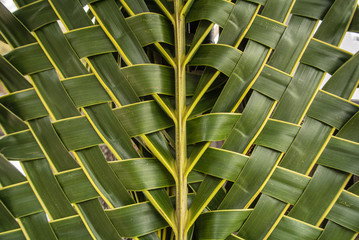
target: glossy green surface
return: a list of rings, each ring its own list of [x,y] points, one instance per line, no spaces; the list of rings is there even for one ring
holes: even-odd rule
[[[125,126],[127,134],[132,137],[137,136],[142,134],[146,134],[159,131],[159,130],[167,128],[173,125],[173,121],[167,116],[156,102],[152,101],[146,101],[136,104],[128,105],[114,110],[114,113],[119,120],[122,126]],[[145,115],[147,118],[137,118],[138,115]]]
[[[275,100],[280,100],[280,99],[284,92],[287,86],[291,80],[291,77],[282,73],[277,70],[274,69],[267,66],[265,66],[261,72],[261,73],[258,78],[253,85],[252,88],[253,89]]]
[[[339,129],[359,110],[359,106],[343,99],[332,96],[323,91],[319,91],[316,96],[307,114],[310,117],[314,118],[327,124],[338,129]],[[338,112],[335,114],[332,112],[334,111]],[[322,108],[325,107],[325,109]]]
[[[13,165],[6,159],[2,156],[0,156],[0,167],[1,165],[0,172],[0,182],[3,187],[14,184],[26,181],[26,179],[17,169],[14,165]]]
[[[76,107],[83,107],[97,104],[111,101],[111,99],[107,93],[103,88],[94,75],[86,75],[78,77],[63,80],[62,83],[68,94],[71,98]]]
[[[279,157],[280,153],[267,148],[258,146],[255,149],[244,168],[238,176],[235,183],[228,192],[226,196],[223,201],[219,207],[219,209],[235,209],[242,208],[254,200],[252,197],[258,195],[258,192],[268,177],[270,177],[272,168],[275,166],[277,158]]]
[[[43,240],[48,239],[57,239],[54,233],[47,220],[46,213],[42,212],[23,218],[21,218],[21,223],[29,239],[39,239]]]
[[[80,58],[92,56],[97,55],[104,53],[115,52],[116,50],[110,40],[106,38],[106,35],[103,31],[100,26],[93,26],[72,31],[66,34],[65,36]]]
[[[21,90],[26,89],[31,87],[31,85],[7,60],[2,55],[0,58],[0,78],[2,82],[9,91],[10,92],[20,91]]]
[[[322,165],[343,171],[357,175],[359,174],[358,162],[359,160],[359,148],[358,143],[345,141],[339,138],[331,138],[331,139],[323,152],[318,160],[318,164]]]
[[[73,118],[66,120],[54,122],[53,126],[56,132],[66,148],[69,150],[77,150],[97,145],[103,143],[103,142],[96,132],[92,127],[90,123],[86,118],[82,116],[82,117]]]
[[[172,68],[163,65],[151,64],[141,64],[128,67],[121,68],[122,72],[133,88],[138,96],[144,96],[154,94],[154,93],[168,95],[175,95],[175,88],[173,80],[174,72]],[[199,76],[191,73],[187,73],[186,77],[186,81],[187,95],[192,95],[199,80]]]
[[[64,77],[70,77],[82,74],[88,73],[84,67],[74,51],[69,44],[58,25],[54,23],[52,23],[36,31],[36,35],[44,48],[45,48],[54,65],[56,66]],[[66,59],[66,61],[63,60]]]
[[[42,212],[42,208],[36,197],[29,184],[25,182],[25,183],[18,185],[0,190],[0,198],[2,202],[6,205],[13,216],[17,218],[36,213]]]
[[[232,10],[234,5],[226,1],[222,0],[219,1],[213,0],[208,1],[204,0],[199,0],[201,1],[196,1],[191,8],[191,10],[188,15],[186,19],[186,21],[190,22],[200,20],[208,20],[216,23],[223,28],[226,23],[228,15],[230,14]]]
[[[257,74],[261,67],[264,63],[269,50],[268,48],[255,42],[250,41],[246,47],[240,59],[236,65],[225,86],[217,100],[217,101],[213,108],[212,112],[222,112],[227,111],[231,112],[237,105],[242,95],[246,93],[247,89],[255,80]]]
[[[137,152],[133,149],[132,143],[129,136],[125,130],[123,125],[117,120],[109,105],[105,103],[106,104],[102,104],[96,105],[86,108],[86,113],[91,120],[92,125],[114,149],[117,154],[123,159],[132,158],[138,156]]]
[[[325,213],[332,202],[336,200],[338,190],[343,188],[346,183],[348,178],[348,174],[332,169],[320,166],[319,166],[316,171],[304,192],[300,198],[296,203],[293,208],[290,212],[288,216],[292,217],[305,222],[315,225],[320,221],[322,217]]]
[[[251,214],[252,210],[236,210],[226,211],[220,210],[218,211],[212,211],[207,213],[203,213],[198,219],[197,225],[198,229],[196,235],[201,239],[223,239],[229,235],[230,233],[234,232],[239,229],[250,214]]]
[[[43,158],[44,155],[37,143],[29,129],[25,131],[9,135],[6,136],[0,139],[0,147],[1,151],[7,159],[12,160],[25,160]]]
[[[170,21],[163,16],[159,14],[147,13],[136,15],[132,17],[127,18],[126,21],[129,26],[142,46],[146,46],[153,43],[157,42],[161,42],[169,44],[174,44],[173,34]]]
[[[98,18],[100,22],[102,27],[106,29],[107,33],[105,34],[111,34],[111,35],[118,46],[125,60],[129,64],[135,64],[148,63],[149,61],[147,56],[143,50],[139,42],[134,34],[126,22],[121,12],[117,10],[117,6],[114,0],[105,0],[93,3],[91,6]]]
[[[312,19],[305,18],[293,15],[290,20],[287,28],[277,46],[273,53],[273,55],[270,59],[268,64],[272,66],[287,73],[291,72],[301,54],[301,52],[307,41],[310,36],[310,33],[315,26],[316,22]]]
[[[343,191],[336,202],[331,210],[328,215],[327,218],[338,224],[347,228],[355,232],[358,232],[359,206],[359,198],[357,195],[349,193],[350,192]]]
[[[134,237],[144,235],[147,233],[163,228],[167,226],[166,222],[162,219],[160,215],[154,211],[153,206],[148,202],[124,207],[106,211],[107,215],[112,222],[115,227],[119,232],[121,236],[126,237]],[[128,217],[131,216],[131,218]]]
[[[88,177],[91,177],[93,183],[96,187],[109,202],[115,207],[117,207],[133,203],[134,202],[130,195],[126,190],[113,171],[108,164],[102,153],[98,147],[93,147],[79,151],[76,153]],[[92,214],[91,212],[87,214]]]
[[[32,89],[27,90],[6,95],[0,98],[0,103],[23,120],[28,120],[41,117],[47,116],[48,114],[47,112],[35,91]]]
[[[262,195],[259,199],[257,204],[255,208],[250,216],[243,226],[239,231],[237,235],[245,239],[262,239],[266,236],[273,225],[276,224],[276,221],[285,208],[286,204],[282,202],[270,197],[266,195]]]
[[[33,84],[35,85],[39,95],[40,95],[42,100],[55,119],[61,119],[61,118],[77,116],[80,114],[73,103],[68,94],[60,83],[59,78],[55,70],[50,70],[46,71],[43,71],[39,73],[33,74],[31,75]],[[51,88],[51,91],[46,90]]]
[[[32,187],[35,191],[38,196],[41,196],[41,200],[43,204],[46,208],[48,213],[54,219],[70,216],[76,214],[70,203],[62,191],[58,183],[53,175],[49,165],[46,159],[37,159],[39,160],[27,161],[23,161],[22,165],[27,176],[30,182]]]
[[[28,29],[31,31],[35,30],[43,26],[52,22],[57,22],[58,18],[53,10],[50,5],[48,1],[39,1],[35,3],[24,7],[23,7],[18,10],[14,12],[14,14],[26,27]]]
[[[73,217],[67,218],[57,221],[50,222],[50,224],[58,239],[88,239],[92,238],[79,216],[75,216]]]
[[[263,129],[254,143],[255,144],[273,149],[282,152],[286,152],[290,146],[293,140],[296,136],[300,128],[300,126],[289,124],[283,122],[277,121],[268,121]]]
[[[285,26],[273,21],[269,20],[266,18],[259,16],[257,16],[251,26],[245,37],[252,40],[260,43],[271,48],[275,48],[281,37],[285,29],[286,29]]]
[[[324,0],[318,0],[314,1],[306,0],[301,0],[296,2],[292,10],[293,14],[305,16],[318,19],[322,19],[327,11],[328,11],[331,5],[334,1],[332,0],[328,1]]]
[[[243,153],[248,146],[258,136],[254,136],[260,131],[260,129],[268,118],[268,115],[272,109],[274,102],[273,100],[255,91],[254,91],[245,109],[242,114],[241,118],[237,121],[230,133],[223,146],[227,150]],[[259,137],[263,135],[260,133]]]
[[[232,181],[235,181],[239,173],[248,161],[248,156],[247,156],[233,152],[227,151],[222,149],[212,148],[208,148],[202,156],[194,167],[195,170],[214,176],[218,177]],[[232,166],[229,169],[228,166]]]
[[[287,238],[299,240],[303,239],[304,240],[311,240],[318,239],[322,232],[321,229],[314,226],[305,224],[306,223],[301,222],[289,217],[285,216],[280,220],[280,221],[277,226],[268,239],[287,239]]]
[[[207,44],[209,45],[202,45],[198,50],[192,59],[189,63],[189,65],[196,65],[209,66],[214,68],[220,71],[229,77],[234,70],[234,69],[239,59],[241,58],[242,54],[239,50],[225,45]]]
[[[36,137],[36,139],[43,151],[44,151],[47,158],[54,166],[57,171],[63,171],[78,167],[78,165],[73,157],[69,153],[63,144],[52,126],[49,118],[45,117],[46,118],[41,118],[34,120],[29,121],[29,126],[32,132]]]
[[[91,232],[93,237],[103,239],[121,239],[120,235],[108,217],[103,210],[98,200],[90,200],[92,201],[87,201],[77,205],[78,209],[82,216],[82,218],[86,221]]]
[[[294,205],[301,195],[305,189],[310,180],[310,178],[303,175],[297,174],[286,169],[285,168],[277,167],[273,173],[273,174],[267,183],[261,193],[271,196],[280,200]]]
[[[326,41],[328,43],[336,45],[340,42],[342,38],[341,36],[344,35],[347,30],[347,28],[352,20],[352,16],[353,10],[359,4],[354,0],[342,0],[340,1],[335,1],[325,16],[322,23],[321,23],[320,27],[316,32],[314,36],[317,39]]]
[[[329,45],[323,43],[314,39],[310,41],[310,42],[300,61],[300,62],[319,69],[328,73],[332,74],[345,62],[351,57],[351,54],[347,52],[333,47]]]
[[[55,176],[67,197],[71,203],[77,203],[85,201],[91,199],[98,198],[99,196],[95,189],[88,180],[87,177],[82,169],[78,168],[73,170],[57,174]]]
[[[52,69],[53,67],[50,62],[41,48],[39,44],[30,44],[23,47],[16,48],[12,51],[3,56],[13,65],[13,66],[17,68],[20,73],[24,75],[29,74],[40,72],[45,70]]]

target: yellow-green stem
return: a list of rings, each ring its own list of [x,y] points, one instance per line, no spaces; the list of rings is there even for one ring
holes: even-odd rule
[[[176,240],[186,240],[187,238],[186,228],[187,206],[187,179],[185,174],[186,170],[187,155],[186,142],[186,122],[185,118],[186,98],[186,83],[185,64],[184,66],[185,58],[185,20],[183,15],[180,14],[183,7],[183,0],[174,0],[175,22],[175,41],[176,51],[175,64],[176,62],[175,73],[176,99],[176,117],[177,119],[175,128],[176,132],[176,168],[177,172],[176,181],[176,223],[177,225]]]

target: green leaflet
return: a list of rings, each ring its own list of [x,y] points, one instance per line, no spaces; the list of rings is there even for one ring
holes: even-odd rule
[[[250,214],[252,210],[238,210],[224,211],[218,210],[220,211],[213,211],[201,214],[198,220],[198,230],[197,234],[200,239],[223,239],[231,233],[239,229],[243,223]]]
[[[0,59],[0,67],[1,65],[0,72],[0,78],[2,82],[10,92],[20,91],[21,90],[26,89],[31,87],[31,85],[17,70],[17,69],[12,66],[11,65],[5,58],[1,56]]]
[[[98,55],[104,53],[115,52],[116,50],[109,39],[107,39],[105,34],[102,30],[100,26],[93,26],[89,27],[83,28],[76,30],[70,31],[65,35],[68,40],[80,58]]]
[[[23,120],[28,120],[45,116],[49,115],[46,110],[43,106],[39,98],[36,93],[33,89],[28,89],[30,90],[25,90],[6,95],[0,98],[0,103]]]
[[[358,230],[358,215],[359,200],[358,196],[349,192],[343,191],[329,213],[327,218],[353,231],[357,232]]]
[[[11,211],[12,215],[17,218],[22,217],[27,215],[31,215],[38,212],[42,212],[42,208],[31,188],[29,183],[25,182],[24,183],[13,186],[6,188],[1,189],[0,194],[0,198],[3,203],[9,206],[9,211]]]
[[[287,73],[291,73],[300,55],[302,50],[309,38],[311,32],[315,26],[316,22],[312,19],[305,18],[293,15],[288,24],[287,28],[273,53],[273,55],[270,59],[268,64],[272,66]]]
[[[260,239],[265,237],[270,229],[277,219],[286,208],[286,204],[282,202],[270,197],[266,195],[262,195],[259,200],[255,208],[250,216],[243,226],[239,231],[237,235],[245,239]]]
[[[251,86],[262,66],[262,65],[267,57],[269,50],[268,48],[264,46],[251,41],[250,41],[240,59],[236,65],[218,99],[212,110],[214,112],[219,112],[228,111],[230,112],[237,107],[238,103],[243,96],[248,90],[247,88]]]
[[[103,88],[94,75],[85,75],[77,77],[64,79],[62,83],[67,92],[77,107],[83,107],[111,101],[111,99],[107,93]],[[82,87],[86,85],[86,88]]]
[[[33,31],[47,24],[57,21],[58,19],[55,13],[51,7],[48,1],[39,1],[35,3],[34,3],[21,8],[15,12],[14,13],[15,16],[31,31]]]
[[[1,219],[1,223],[0,228],[2,232],[11,230],[15,229],[19,227],[17,222],[16,221],[12,216],[10,212],[8,212],[8,211],[5,206],[4,206],[2,202],[0,204]]]
[[[332,129],[331,127],[322,123],[311,118],[307,118],[297,136],[293,142],[292,146],[282,160],[280,166],[305,174],[311,166],[312,159],[316,157],[318,152],[323,144],[325,143]],[[316,136],[314,137],[308,137],[310,136]],[[304,149],[302,151],[299,149]]]
[[[0,172],[1,172],[0,177],[0,182],[3,187],[5,186],[14,184],[26,181],[26,178],[6,159],[2,156],[0,156],[0,163],[1,167]]]
[[[10,52],[4,56],[13,66],[17,68],[20,73],[24,75],[31,74],[39,72],[53,68],[53,67],[43,51],[39,45],[40,44],[30,44],[23,47],[19,47]]]
[[[51,217],[51,218],[56,219],[76,214],[70,203],[60,188],[57,181],[53,175],[49,165],[44,163],[46,163],[46,159],[37,159],[39,160],[26,161],[22,163],[26,174],[34,189],[36,189],[36,194],[41,197],[41,201],[42,201]]]
[[[109,217],[114,225],[118,230],[122,236],[127,237],[134,237],[144,235],[147,233],[166,227],[167,223],[163,220],[157,212],[153,211],[154,210],[150,203],[146,203],[138,204],[121,208],[106,211],[107,216]],[[138,216],[136,217],[129,218],[129,216]]]
[[[212,0],[208,1],[200,0],[201,1],[196,1],[191,8],[191,10],[188,15],[186,19],[187,23],[188,22],[199,20],[208,20],[216,23],[222,27],[226,24],[227,18],[228,16],[231,12],[234,5],[229,2],[223,0],[219,1]]]
[[[241,118],[237,121],[230,133],[223,146],[225,149],[241,153],[244,153],[248,146],[251,143],[262,126],[267,119],[270,112],[271,112],[274,101],[263,95],[255,91],[254,91],[245,109],[242,114]],[[257,143],[261,144],[260,138]],[[266,145],[262,140],[262,144]],[[264,137],[262,133],[260,136]]]
[[[233,152],[227,151],[223,149],[212,148],[208,148],[194,167],[195,170],[214,176],[218,177],[232,181],[236,180],[237,175],[245,165],[248,159],[248,157],[244,155]],[[228,168],[227,165],[231,165],[231,168]]]
[[[358,153],[358,147],[357,143],[353,142],[345,141],[339,138],[333,137],[329,142],[325,149],[318,160],[318,164],[326,166],[330,166],[330,167],[357,175],[359,170],[357,166],[358,158],[359,154]],[[340,164],[338,160],[338,159],[340,159]]]
[[[46,216],[47,215],[43,212],[22,218],[21,219],[21,223],[28,237],[38,239],[56,239],[56,235],[54,233],[47,220]]]
[[[198,50],[196,54],[193,58],[189,63],[189,65],[199,65],[210,66],[224,73],[225,75],[230,76],[242,54],[241,52],[234,48],[229,47],[225,45],[220,45],[211,44],[207,45],[202,45]],[[217,60],[220,59],[220,61]]]
[[[113,38],[115,46],[121,53],[128,64],[136,64],[145,63],[149,62],[148,58],[135,36],[129,27],[126,23],[124,18],[122,14],[117,10],[117,6],[113,0],[104,0],[106,1],[101,1],[91,4],[95,14],[99,20],[103,28],[105,28],[106,34],[110,34]]]
[[[321,235],[319,239],[322,240],[329,239],[333,237],[334,238],[348,239],[348,240],[353,238],[356,234],[356,233],[348,229],[330,221],[329,221],[324,230],[322,235]]]
[[[56,119],[60,119],[65,117],[69,117],[78,116],[79,112],[76,108],[74,104],[71,100],[63,87],[59,81],[57,73],[53,70],[49,70],[47,71],[43,71],[39,73],[32,74],[32,81],[35,86],[41,97],[44,105],[47,109],[47,110],[51,112],[52,116]],[[52,90],[46,90],[50,88]]]
[[[79,216],[73,216],[56,221],[52,221],[50,224],[58,239],[65,239],[74,238],[83,239],[87,239],[91,238],[91,236],[88,232],[85,226],[81,220]]]
[[[94,201],[87,201],[77,205],[78,210],[82,217],[90,226],[91,231],[91,235],[96,238],[109,239],[122,239],[108,217],[104,212],[98,200]]]
[[[329,207],[333,200],[335,200],[338,189],[343,188],[346,183],[348,179],[348,175],[345,173],[325,167],[319,166],[312,179],[309,183],[307,187],[301,197],[296,203],[293,208],[290,212],[288,216],[293,217],[297,219],[314,225],[321,220],[326,211],[326,207]],[[312,209],[309,214],[305,209]],[[317,205],[318,207],[312,208]]]
[[[241,116],[237,114],[210,114],[192,119],[187,123],[187,128],[189,133],[187,138],[188,144],[194,143],[202,141],[217,141],[221,140],[226,139],[230,131],[235,123]],[[203,131],[202,129],[210,129],[207,131]],[[207,127],[211,126],[210,128]]]
[[[258,78],[253,85],[252,88],[253,89],[275,100],[279,100],[283,94],[287,86],[291,80],[291,77],[273,68],[266,66],[265,66],[261,72],[261,73]]]
[[[94,184],[98,190],[106,197],[111,205],[117,207],[133,203],[133,200],[128,193],[122,184],[118,179],[115,174],[110,167],[106,162],[106,160],[98,147],[93,147],[82,150],[76,153],[77,157],[81,164],[87,176],[93,179]],[[89,212],[88,214],[93,214]]]
[[[126,21],[138,40],[143,47],[156,42],[160,42],[170,44],[174,44],[173,33],[171,27],[171,23],[164,17],[162,15],[150,13],[142,13],[144,14],[139,14],[132,17],[127,18]]]
[[[275,166],[277,158],[279,157],[280,153],[264,147],[257,147],[253,153],[245,166],[238,176],[234,184],[224,199],[218,209],[224,209],[243,208],[248,205],[253,200],[253,195],[255,196],[258,192],[266,180],[270,175],[272,168]],[[240,200],[237,196],[241,196]]]
[[[321,25],[314,36],[317,39],[326,41],[327,43],[336,45],[340,42],[342,38],[341,36],[346,32],[349,25],[351,21],[353,10],[357,6],[357,2],[355,0],[345,1],[335,1],[325,16]]]
[[[313,39],[309,44],[301,59],[301,63],[309,65],[332,74],[345,62],[351,57],[351,54],[333,47],[329,45]]]
[[[1,233],[0,235],[3,239],[8,240],[22,239],[26,239],[21,229],[19,228],[20,229],[10,230],[11,231]]]
[[[2,129],[6,134],[10,134],[18,131],[22,131],[27,129],[28,128],[26,124],[19,118],[17,116],[7,109],[1,104],[0,105],[0,122]]]
[[[42,158],[45,156],[42,152],[35,139],[29,130],[26,131],[15,133],[4,137],[0,139],[0,146],[2,154],[7,158],[11,160],[26,160]]]
[[[32,132],[36,137],[36,139],[42,149],[45,149],[46,153],[45,154],[47,158],[55,167],[58,171],[63,171],[78,167],[77,163],[75,161],[67,151],[58,137],[50,122],[48,118],[41,118],[35,120],[29,121],[29,126]]]
[[[91,184],[88,180],[87,177],[82,169],[78,168],[73,170],[60,173],[55,176],[67,197],[71,203],[76,203],[85,201],[91,199],[97,198],[99,195]]]
[[[310,180],[311,179],[304,175],[298,174],[281,167],[277,167],[273,174],[267,183],[262,191],[265,194],[271,196],[280,200],[291,204],[295,204],[305,189]]]
[[[105,140],[108,143],[112,146],[117,147],[113,150],[123,159],[130,158],[138,156],[136,152],[133,148],[129,137],[124,129],[123,125],[116,119],[108,104],[99,104],[101,105],[96,105],[85,109],[87,116],[91,119],[90,122],[95,129]],[[120,142],[122,144],[116,144]]]
[[[57,24],[53,23],[35,31],[37,37],[38,37],[39,41],[46,50],[51,59],[53,64],[58,68],[61,74],[65,77],[71,77],[80,74],[84,74],[88,73],[85,68],[80,61],[62,33],[60,28]],[[66,62],[61,60],[66,59]],[[58,47],[53,47],[56,45]]]
[[[253,23],[250,28],[245,37],[252,40],[260,43],[271,48],[275,48],[281,37],[285,29],[285,26],[278,23],[270,20],[266,18],[259,16],[255,18]]]
[[[293,8],[293,14],[300,15],[304,16],[318,19],[322,19],[327,11],[328,11],[331,5],[334,1],[330,0],[330,1],[321,0],[315,1],[305,0],[301,0],[296,2]]]
[[[293,239],[307,239],[309,240],[318,238],[322,232],[320,228],[317,228],[286,216],[284,216],[281,220],[276,228],[270,236],[269,239],[284,239],[289,237]]]
[[[5,22],[9,23],[7,24],[0,24],[0,29],[2,33],[6,36],[6,39],[11,46],[15,48],[24,45],[30,44],[35,42],[34,38],[29,32],[25,31],[23,26],[17,19],[13,18],[10,12],[6,9],[4,5],[1,4],[0,7],[0,22],[4,23]]]
[[[120,68],[127,80],[128,80],[138,96],[144,96],[154,94],[175,95],[175,88],[173,80],[174,72],[172,68],[166,66],[154,64],[139,64],[137,65]],[[187,95],[192,95],[198,82],[199,75],[188,73],[186,75],[186,81]]]

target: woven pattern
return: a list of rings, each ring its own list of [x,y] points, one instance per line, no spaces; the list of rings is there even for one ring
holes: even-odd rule
[[[124,237],[143,239],[173,239],[176,225],[173,189],[176,185],[175,136],[176,111],[173,103],[176,93],[174,76],[176,71],[172,1],[90,0],[16,0],[20,8],[12,14],[0,4],[0,28],[2,39],[14,49],[0,58],[0,79],[9,93],[0,98],[0,123],[5,136],[0,139],[0,239],[120,239]],[[223,0],[188,0],[185,6],[188,29],[186,58],[187,122],[187,154],[186,173],[189,190],[186,228],[193,239],[353,239],[359,231],[359,184],[353,182],[352,175],[359,175],[359,105],[350,101],[358,85],[359,73],[358,69],[359,57],[338,48],[347,31],[359,32],[357,0],[296,0],[253,0],[232,2]],[[213,27],[218,25],[222,30],[217,43],[203,44],[204,40]],[[108,163],[99,147],[105,143],[118,160]],[[20,161],[26,178],[8,162]],[[323,88],[319,89],[326,72],[332,76]],[[220,148],[211,147],[211,142],[224,141]],[[110,208],[104,210],[99,201],[100,196]],[[83,8],[86,4],[89,8],[88,13]],[[59,21],[66,30],[61,31]]]

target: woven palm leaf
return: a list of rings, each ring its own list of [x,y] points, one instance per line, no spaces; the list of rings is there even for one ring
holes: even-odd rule
[[[359,12],[356,0],[69,0],[14,0],[19,9],[12,13],[0,4],[0,40],[11,50],[0,56],[0,79],[7,92],[0,97],[0,122],[4,135],[0,140],[0,239],[119,239],[128,238],[144,240],[295,239],[301,240],[354,239],[359,231],[359,185],[355,176],[359,174],[359,105],[351,101],[359,80],[359,56],[338,48],[346,32],[359,32]],[[108,162],[102,150],[105,145],[116,160]],[[24,174],[16,169],[10,162],[20,162]],[[324,85],[325,75],[331,76]]]

